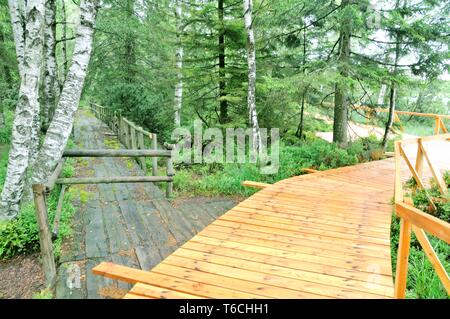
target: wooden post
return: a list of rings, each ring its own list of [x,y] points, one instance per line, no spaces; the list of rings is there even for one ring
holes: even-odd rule
[[[396,275],[395,282],[395,297],[400,299],[404,299],[406,294],[406,288],[408,267],[408,263],[410,247],[411,233],[411,223],[403,218],[400,218],[400,226],[399,243],[397,257]]]
[[[59,224],[62,211],[62,207],[64,202],[65,190],[66,192],[67,185],[62,185],[62,186],[59,198],[57,205],[54,221],[53,226],[52,235],[52,239],[56,240],[59,232]]]
[[[125,145],[129,150],[131,147],[131,143],[130,138],[131,140],[130,133],[130,127],[124,120],[125,136]]]
[[[419,177],[422,178],[423,170],[423,154],[422,149],[418,142],[417,147],[417,154],[416,158],[415,169]]]
[[[440,118],[441,117],[437,116],[435,118],[435,135],[439,135],[440,129]]]
[[[152,160],[152,174],[153,176],[157,176],[158,174],[158,159],[157,157],[153,157]],[[157,134],[152,134],[152,148],[153,150],[157,150],[158,146],[157,145]]]
[[[39,227],[39,233],[40,245],[43,267],[47,285],[52,286],[56,278],[56,268],[51,237],[51,233],[49,228],[48,219],[47,209],[45,201],[45,186],[42,184],[36,184],[32,186],[33,190],[36,214],[37,220]]]
[[[167,158],[167,175],[169,178],[173,178],[174,174],[175,176],[173,165],[173,161],[172,156],[171,156]],[[169,198],[172,196],[173,190],[173,181],[169,181],[167,184],[166,195],[167,198]],[[167,149],[172,150],[173,148],[173,146],[172,145],[168,145]]]
[[[141,150],[145,149],[144,136],[145,135],[141,132],[139,132],[138,135],[138,148]],[[145,157],[140,157],[139,160],[140,165],[142,170],[143,170],[145,175],[147,174],[146,165],[146,161]]]
[[[130,143],[131,149],[135,150],[136,148],[137,150],[136,134],[136,130],[132,127],[130,127]]]
[[[403,192],[401,176],[401,152],[400,148],[401,144],[400,145],[401,141],[396,141],[394,146],[395,148],[395,176],[394,195],[395,203],[403,202]]]

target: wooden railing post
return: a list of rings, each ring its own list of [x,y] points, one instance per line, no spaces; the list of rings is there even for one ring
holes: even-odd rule
[[[172,178],[175,175],[173,165],[173,160],[172,156],[171,156],[167,158],[167,176]],[[173,190],[173,181],[169,181],[167,184],[166,197],[169,198],[172,196]],[[173,150],[173,145],[169,144],[168,145],[167,143],[166,148],[171,151]]]
[[[51,287],[54,283],[56,278],[56,268],[51,237],[51,233],[49,228],[48,217],[47,209],[45,201],[45,186],[42,184],[36,184],[32,186],[33,190],[35,206],[36,216],[39,227],[39,235],[40,245],[43,267],[47,285]]]
[[[145,135],[141,132],[139,132],[138,135],[137,140],[138,148],[141,150],[145,149],[144,136]],[[145,157],[140,157],[139,160],[140,166],[146,176],[147,169],[146,171],[146,164]]]
[[[400,229],[398,250],[397,257],[396,273],[395,284],[395,297],[400,299],[404,299],[406,294],[406,290],[408,267],[409,253],[410,249],[411,231],[411,223],[403,218],[400,218]]]
[[[130,126],[130,141],[131,147],[129,148],[133,149],[137,149],[136,135],[136,131],[134,127]]]
[[[400,145],[401,141],[396,141],[394,145],[395,149],[395,176],[394,195],[394,199],[396,203],[401,202],[403,202],[403,192],[401,176],[401,152],[400,148],[401,144]]]
[[[158,159],[157,157],[153,157],[152,160],[152,174],[153,176],[157,176],[158,174]],[[157,142],[157,134],[152,134],[152,148],[153,150],[157,150],[158,147]]]
[[[125,127],[125,145],[129,150],[131,147],[131,143],[130,138],[131,140],[130,132],[131,128],[126,121],[124,121]]]
[[[441,117],[437,116],[435,118],[435,129],[434,133],[436,133],[433,135],[439,135],[440,129],[440,118]]]

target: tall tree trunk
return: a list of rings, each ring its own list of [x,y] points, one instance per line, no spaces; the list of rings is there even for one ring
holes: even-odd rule
[[[18,61],[21,78],[21,82],[18,101],[16,107],[12,133],[12,140],[9,155],[7,171],[0,202],[0,219],[9,219],[15,217],[18,213],[19,209],[19,205],[23,195],[27,170],[35,143],[36,137],[34,137],[36,125],[36,118],[39,119],[39,104],[38,100],[39,92],[40,69],[42,56],[43,42],[44,4],[44,0],[28,0],[24,9],[24,23],[25,29],[19,28],[16,22],[22,14],[20,9],[21,1],[10,1],[10,12],[14,27],[13,30],[16,43],[16,52],[18,52]]]
[[[397,76],[398,66],[399,59],[400,59],[402,36],[400,32],[396,30],[395,35],[395,43],[396,41],[395,49],[394,64],[392,72],[392,76],[393,78],[391,82],[389,100],[389,110],[388,119],[385,126],[385,130],[382,142],[382,149],[385,150],[387,145],[390,130],[391,130],[394,120],[395,111],[396,107],[396,97],[397,93],[396,82],[395,77]],[[398,9],[400,5],[400,0],[397,0],[396,3],[395,8]],[[401,13],[401,14],[403,18],[403,13]],[[403,3],[406,5],[406,2]]]
[[[44,63],[43,86],[43,100],[41,113],[42,121],[42,128],[45,132],[53,116],[56,100],[57,90],[56,55],[55,49],[56,47],[56,4],[55,0],[45,0],[45,20],[44,43]]]
[[[389,98],[389,110],[387,124],[386,122],[385,130],[382,142],[382,149],[385,150],[386,148],[389,136],[389,133],[393,125],[396,106],[396,101],[397,91],[395,79],[394,78],[391,82]],[[402,40],[401,36],[397,31],[396,40],[396,45],[394,61],[394,65],[392,73],[394,77],[397,75],[398,66],[398,62],[400,57],[400,44]]]
[[[125,41],[125,79],[128,84],[134,83],[135,77],[136,55],[135,48],[136,48],[135,37],[133,30],[128,26]],[[126,0],[126,10],[127,16],[130,20],[134,18],[134,10],[135,0]],[[131,106],[131,103],[126,103],[130,106]]]
[[[253,151],[260,153],[262,150],[262,145],[260,129],[259,127],[256,106],[256,99],[255,95],[256,87],[256,65],[255,42],[252,17],[252,0],[243,0],[244,18],[244,22],[247,35],[247,51],[248,73],[248,101],[249,121],[252,127],[252,143]]]
[[[176,85],[175,91],[174,112],[174,121],[175,127],[179,127],[181,124],[181,111],[182,107],[183,87],[182,69],[183,59],[182,33],[182,5],[181,0],[176,0],[176,7],[175,11],[177,30],[177,45],[175,57],[176,58],[176,62],[177,78],[178,82]]]
[[[76,111],[78,107],[91,54],[94,34],[94,28],[98,7],[98,0],[82,0],[80,4],[80,23],[77,28],[76,37],[72,62],[63,87],[55,113],[38,156],[34,169],[33,178],[33,183],[45,183],[57,164],[61,158],[71,132]]]
[[[305,102],[307,93],[308,91],[309,85],[310,84],[306,85],[302,92],[301,103],[300,117],[300,121],[296,132],[296,136],[300,138],[302,138],[303,135],[304,117]],[[307,50],[307,44],[306,40],[307,38],[306,36],[307,28],[303,28],[303,51],[302,68],[302,72],[305,76],[306,72]]]
[[[225,44],[225,37],[224,14],[224,0],[218,0],[218,11],[219,37],[218,41],[219,61],[219,123],[226,123],[228,120],[228,102],[226,98],[226,73],[225,69],[226,65]]]
[[[383,106],[384,104],[384,100],[387,88],[386,84],[382,84],[381,88],[380,89],[377,101],[377,106]]]
[[[345,81],[349,74],[348,67],[349,69],[350,47],[351,25],[351,20],[346,18],[341,21],[340,39],[339,48],[338,67],[341,79],[336,83],[335,96],[334,121],[333,126],[333,141],[343,147],[347,146],[348,139],[347,135],[348,117],[348,110],[349,104],[347,83],[341,83]],[[342,0],[341,4],[343,11],[350,5],[350,0]],[[349,17],[347,13],[345,17]]]
[[[25,17],[25,4],[24,0],[8,0],[9,10],[11,18],[12,27],[15,45],[15,48],[18,65],[19,73],[21,77],[23,76],[25,48],[25,36],[24,23],[27,21],[24,21]]]
[[[68,67],[67,46],[67,40],[63,41],[62,42],[62,52],[63,62],[62,75],[60,78],[60,92],[62,91],[63,85],[68,71]],[[62,30],[62,39],[67,39],[67,15],[66,11],[65,0],[61,0],[61,9],[63,25]]]

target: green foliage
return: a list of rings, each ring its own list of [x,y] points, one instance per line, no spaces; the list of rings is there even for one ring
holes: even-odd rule
[[[249,180],[270,183],[301,174],[302,168],[314,168],[320,170],[325,170],[338,167],[353,165],[359,162],[369,160],[364,152],[368,149],[369,144],[367,140],[361,140],[354,143],[349,149],[342,149],[331,143],[318,139],[308,140],[310,141],[299,142],[299,145],[289,146],[282,144],[280,147],[280,166],[278,172],[272,175],[268,175],[262,174],[260,169],[257,165],[251,164],[197,164],[186,168],[178,167],[174,180],[174,189],[181,193],[213,195],[211,194],[242,195],[251,195],[253,191],[240,185],[245,180]]]
[[[51,290],[49,289],[44,289],[36,293],[32,296],[32,299],[53,299],[53,294]]]
[[[21,208],[19,216],[15,219],[0,224],[0,259],[7,259],[15,256],[19,254],[28,253],[38,251],[39,247],[39,230],[35,214],[34,204],[28,204]],[[71,203],[70,193],[66,193],[64,200],[61,216],[58,237],[54,242],[54,252],[56,257],[60,256],[60,251],[62,240],[71,234],[71,218],[76,210]],[[56,206],[59,198],[59,190],[54,190],[47,200],[48,206],[48,210],[49,224],[52,225],[56,210]]]
[[[34,204],[26,204],[22,206],[18,217],[10,221],[0,223],[0,259],[6,259],[20,254],[32,252],[39,250],[39,242],[38,227],[34,208]],[[70,193],[66,192],[63,204],[58,237],[53,243],[56,257],[59,257],[62,240],[70,235],[71,231],[71,218],[76,210],[71,203]],[[56,187],[47,199],[50,226],[52,225],[60,192],[60,188]],[[5,179],[8,156],[7,147],[0,144],[0,191]],[[68,159],[63,170],[63,176],[70,177],[74,175],[73,159]],[[11,127],[12,117],[8,115],[7,120],[7,127]],[[10,130],[5,131],[9,140]],[[73,143],[70,141],[68,147],[72,147]]]

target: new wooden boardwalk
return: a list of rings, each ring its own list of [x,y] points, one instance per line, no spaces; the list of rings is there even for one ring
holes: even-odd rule
[[[244,298],[388,298],[394,295],[390,251],[390,225],[392,210],[390,203],[393,194],[394,176],[394,160],[385,160],[295,177],[281,181],[256,193],[217,219],[149,272],[138,272],[140,282],[128,293],[127,298],[142,296],[151,298],[168,297]],[[121,268],[111,264],[102,264],[96,268],[96,273],[117,279],[126,279]]]
[[[394,287],[391,262],[390,231],[395,170],[394,159],[378,161],[290,178],[268,186],[239,204],[217,219],[150,271],[143,271],[104,262],[93,269],[95,274],[136,284],[124,298],[394,298]],[[448,148],[444,154],[438,144],[434,149],[440,156],[439,169],[450,169]],[[411,176],[405,165],[403,180]],[[431,176],[427,171],[424,176]]]

